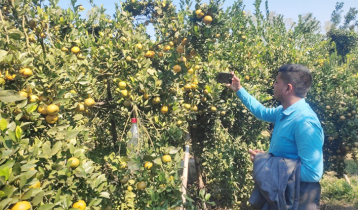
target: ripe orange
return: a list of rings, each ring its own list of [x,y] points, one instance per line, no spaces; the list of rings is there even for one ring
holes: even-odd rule
[[[80,210],[85,210],[86,209],[86,205],[85,201],[81,200],[77,201],[79,202],[74,203],[72,207],[74,208],[78,208]]]
[[[59,111],[59,107],[57,105],[53,104],[52,104],[47,107],[47,111],[48,115],[56,115]]]
[[[142,44],[138,43],[140,44],[136,44],[135,47],[139,49],[142,49],[143,48]]]
[[[28,94],[26,92],[22,91],[20,91],[19,94],[24,97],[27,98],[28,96]]]
[[[172,41],[170,41],[169,44],[172,48],[174,46],[174,42]]]
[[[153,165],[153,163],[149,162],[145,162],[144,167],[146,169],[150,169]]]
[[[95,101],[95,100],[91,98],[87,98],[84,103],[85,106],[90,108],[94,106],[96,102]]]
[[[162,161],[166,163],[171,161],[171,156],[169,155],[165,155],[162,157]]]
[[[251,79],[250,78],[250,76],[246,75],[245,78],[247,80]]]
[[[200,9],[199,9],[195,11],[196,17],[200,19],[204,16],[204,14],[202,10]]]
[[[40,181],[37,181],[37,182],[29,187],[30,188],[40,188],[41,186],[41,185]]]
[[[66,52],[68,52],[68,49],[66,47],[62,47],[61,50],[61,51]]]
[[[43,105],[43,104],[39,106],[37,110],[38,112],[44,115],[47,115],[48,114],[46,105]]]
[[[155,52],[153,51],[147,51],[144,56],[150,58],[154,58],[155,54]]]
[[[119,83],[119,88],[123,90],[124,89],[126,88],[126,82],[122,81],[120,82]]]
[[[33,74],[32,70],[28,68],[24,68],[20,70],[20,75],[21,75],[26,78],[32,76]]]
[[[188,44],[188,39],[187,38],[183,38],[183,40],[181,42],[182,45],[184,45]]]
[[[132,186],[128,186],[127,189],[128,191],[132,191],[133,189],[133,187]]]
[[[168,112],[168,106],[162,106],[160,111],[161,111],[162,114],[164,114]]]
[[[182,62],[186,63],[187,60],[186,57],[182,57],[184,56],[180,57],[179,61]]]
[[[190,84],[186,84],[184,87],[185,92],[186,91],[190,91],[191,89],[191,85]]]
[[[182,123],[181,119],[180,121],[179,119],[176,124],[178,125],[176,126],[180,126]]]
[[[21,201],[17,203],[10,209],[13,210],[27,210],[32,208],[31,204],[27,201]]]
[[[127,56],[126,59],[126,61],[131,62],[132,60],[131,56]]]
[[[176,65],[173,67],[173,71],[177,73],[181,71],[181,66],[180,65]]]
[[[189,74],[193,74],[194,72],[193,68],[191,68],[187,71]]]
[[[177,52],[180,53],[184,53],[184,47],[181,45],[179,45],[176,49]]]
[[[58,118],[58,115],[47,115],[45,119],[47,123],[51,124],[55,124],[53,123],[57,122]]]
[[[29,102],[31,103],[39,101],[39,100],[38,96],[34,95],[30,95],[29,98]]]
[[[80,52],[80,48],[76,46],[75,46],[71,48],[71,52],[75,54],[79,53]]]
[[[146,93],[144,93],[143,96],[144,99],[148,99],[149,97],[150,96]]]
[[[160,102],[160,97],[155,97],[154,99],[153,97],[152,103],[155,104],[161,103]]]
[[[166,53],[168,51],[172,48],[168,45],[165,45],[163,49]]]
[[[191,111],[198,111],[198,108],[195,104],[192,108],[191,106]]]
[[[212,112],[216,112],[217,110],[218,109],[214,106],[212,106],[211,109]]]
[[[213,20],[211,16],[208,15],[204,17],[203,22],[208,25],[211,24],[212,20]]]
[[[226,112],[225,111],[221,111],[220,114],[221,116],[225,116],[226,114]]]
[[[68,162],[72,161],[71,162],[71,163],[70,167],[73,168],[77,168],[78,167],[80,163],[79,159],[75,157],[72,157],[68,159]]]
[[[85,107],[83,103],[80,103],[76,106],[75,111],[78,112],[85,112]]]
[[[191,105],[187,103],[185,105],[184,103],[184,108],[188,110],[191,108]]]

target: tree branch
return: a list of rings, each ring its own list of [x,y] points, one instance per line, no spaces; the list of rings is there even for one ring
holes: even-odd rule
[[[4,29],[6,33],[6,39],[8,44],[10,44],[10,40],[9,39],[7,30],[4,19],[3,18],[1,10],[0,11],[0,17],[4,27]]]

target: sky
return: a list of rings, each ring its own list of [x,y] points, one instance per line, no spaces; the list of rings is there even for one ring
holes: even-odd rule
[[[344,2],[343,15],[347,13],[350,7],[358,8],[358,0],[269,0],[268,3],[270,12],[276,12],[276,14],[282,14],[284,17],[284,19],[292,19],[292,21],[297,22],[298,20],[298,15],[302,14],[312,13],[315,18],[321,22],[322,32],[324,32],[324,26],[326,22],[330,20],[332,11],[334,10],[337,1]],[[103,4],[103,6],[107,9],[106,13],[112,15],[115,11],[115,3],[120,4],[118,0],[93,0],[94,4],[99,6]],[[253,3],[254,5],[255,0],[243,0],[245,7],[244,11],[250,11],[253,13],[255,9]],[[87,9],[81,13],[82,17],[86,17],[87,10],[91,8],[89,0],[77,0],[77,4],[81,4]],[[63,8],[69,8],[71,0],[60,0],[59,5]],[[226,0],[223,6],[224,9],[234,4],[235,0]],[[265,0],[262,0],[261,10],[265,15]],[[153,29],[150,25],[148,28],[148,32],[153,38]],[[174,0],[174,5],[179,9],[179,0]],[[193,3],[193,7],[195,4],[195,0],[191,0]],[[202,0],[202,2],[209,2],[209,0]]]

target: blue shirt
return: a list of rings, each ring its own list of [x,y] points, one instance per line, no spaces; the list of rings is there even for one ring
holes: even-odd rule
[[[300,180],[303,182],[318,182],[321,178],[323,174],[323,150],[324,134],[319,120],[316,114],[306,102],[304,98],[289,106],[285,111],[281,105],[276,108],[267,108],[260,103],[243,88],[241,88],[236,93],[243,103],[255,116],[261,120],[273,123],[275,123],[270,145],[269,152],[276,156],[294,159],[300,159],[302,164],[301,167],[301,176]]]

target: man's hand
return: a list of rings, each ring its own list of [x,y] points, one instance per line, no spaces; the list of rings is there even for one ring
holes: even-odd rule
[[[258,149],[254,150],[249,149],[250,157],[250,158],[253,163],[254,157],[257,155],[255,154],[262,153],[266,153],[263,151]]]
[[[232,83],[230,84],[226,84],[226,86],[230,88],[235,92],[236,92],[242,87],[240,83],[240,79],[239,78],[235,76],[234,72],[231,72],[232,76],[233,74]]]

